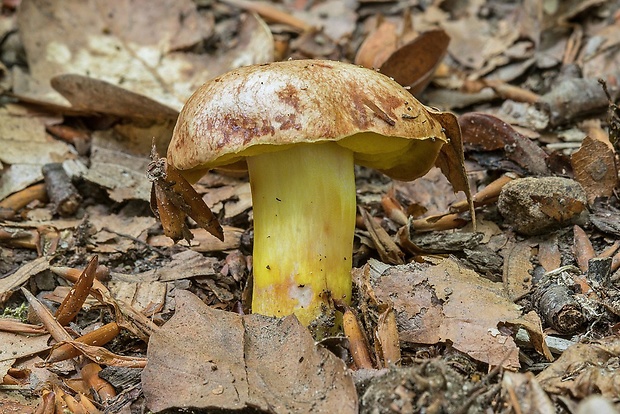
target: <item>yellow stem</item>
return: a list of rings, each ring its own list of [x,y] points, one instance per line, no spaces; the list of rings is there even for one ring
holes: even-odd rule
[[[332,317],[330,296],[349,303],[351,298],[351,262],[356,203],[353,152],[330,142],[326,143],[299,145],[280,151],[266,153],[248,158],[248,162],[253,201],[254,233],[254,248],[253,267],[254,281],[252,309],[254,313],[280,317],[294,313],[303,325],[308,326],[320,316]]]

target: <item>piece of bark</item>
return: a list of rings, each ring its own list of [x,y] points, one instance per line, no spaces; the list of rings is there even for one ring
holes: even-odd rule
[[[473,249],[480,244],[484,236],[483,233],[461,232],[435,232],[431,233],[421,233],[423,234],[413,233],[410,236],[410,240],[418,247],[427,253],[444,253],[459,252],[465,249]]]
[[[587,277],[588,281],[593,281],[600,285],[605,285],[609,280],[611,276],[612,270],[612,258],[606,257],[608,258],[593,258],[589,260],[588,264]]]
[[[49,197],[54,205],[55,212],[64,217],[71,216],[76,212],[80,205],[82,198],[75,187],[72,183],[70,178],[65,171],[61,163],[50,163],[43,166],[42,170],[45,180],[46,189]]]
[[[548,93],[542,96],[537,106],[549,115],[549,126],[554,127],[573,121],[577,118],[593,113],[602,112],[608,108],[608,99],[603,89],[596,79],[569,78],[562,81]]]

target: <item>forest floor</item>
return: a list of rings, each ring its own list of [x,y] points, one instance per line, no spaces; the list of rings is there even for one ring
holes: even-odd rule
[[[3,0],[0,15],[0,381],[0,413],[32,413],[253,412],[372,413],[612,413],[620,411],[620,212],[617,151],[620,147],[620,111],[615,104],[620,85],[620,0],[553,0],[285,0],[270,2],[235,0]],[[317,340],[293,317],[274,319],[250,314],[253,236],[252,196],[247,174],[212,170],[193,185],[222,225],[223,242],[188,219],[191,241],[172,242],[151,209],[151,145],[164,157],[178,115],[186,100],[203,82],[242,66],[293,59],[330,59],[376,69],[407,88],[423,105],[456,114],[461,134],[449,131],[457,156],[413,182],[398,181],[369,168],[356,166],[357,219],[352,253],[353,299],[342,320],[345,331]],[[393,121],[371,102],[360,110]],[[466,199],[466,182],[474,199],[475,221]]]

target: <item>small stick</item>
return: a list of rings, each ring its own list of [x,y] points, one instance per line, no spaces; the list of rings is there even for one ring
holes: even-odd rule
[[[293,16],[271,5],[263,3],[254,2],[243,0],[221,0],[221,2],[244,10],[256,13],[265,19],[269,21],[285,24],[303,32],[307,32],[313,30],[313,26],[300,19]]]
[[[50,163],[43,166],[42,170],[45,180],[45,185],[51,200],[55,207],[55,211],[60,215],[64,217],[74,214],[77,210],[82,199],[76,188],[72,184],[70,179],[64,169],[61,163]]]
[[[503,186],[518,177],[512,173],[507,173],[490,183],[484,188],[471,197],[475,207],[477,207],[493,203],[497,200]],[[469,210],[469,205],[466,199],[453,204],[450,208],[450,212],[463,212]]]
[[[12,210],[14,213],[20,210],[31,202],[35,200],[45,201],[47,197],[46,185],[42,183],[33,185],[11,195],[0,201],[0,209],[5,209]]]

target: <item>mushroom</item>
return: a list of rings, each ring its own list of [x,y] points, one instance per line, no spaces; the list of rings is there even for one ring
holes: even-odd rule
[[[350,303],[352,287],[351,272],[356,209],[354,163],[373,168],[399,180],[412,180],[424,174],[433,166],[442,146],[449,141],[442,123],[452,122],[447,131],[454,131],[455,118],[423,106],[405,89],[390,78],[373,70],[345,63],[320,60],[298,60],[242,67],[208,81],[191,96],[180,113],[167,154],[167,160],[192,183],[209,170],[218,167],[247,167],[252,191],[254,228],[252,313],[281,317],[294,313],[303,325],[310,325],[320,317],[329,317],[319,322],[322,326],[332,315],[331,298]]]

